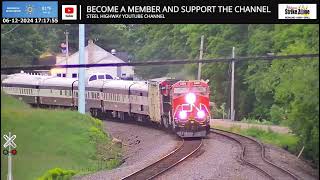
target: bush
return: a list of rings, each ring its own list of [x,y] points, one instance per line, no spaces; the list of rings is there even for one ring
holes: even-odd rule
[[[64,170],[60,168],[56,168],[49,170],[41,177],[36,180],[67,180],[71,179],[72,176],[76,174],[76,172],[72,170]]]
[[[227,118],[227,111],[225,106],[227,105],[225,103],[221,103],[223,104],[219,107],[216,106],[216,105],[211,108],[211,114],[213,118]]]
[[[100,129],[102,129],[103,125],[101,120],[91,117],[89,117],[89,118],[95,127],[96,127]]]
[[[93,143],[97,143],[101,141],[106,140],[106,135],[103,131],[102,133],[102,130],[96,127],[93,126],[89,128],[89,136],[91,140]]]
[[[274,124],[279,125],[280,123],[284,124],[283,120],[284,121],[287,120],[286,113],[284,109],[285,108],[278,107],[280,106],[273,104],[275,105],[272,105],[270,112],[271,120]]]

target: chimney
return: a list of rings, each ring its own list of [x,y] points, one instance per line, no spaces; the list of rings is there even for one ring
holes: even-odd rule
[[[89,39],[88,42],[88,64],[94,64],[94,60],[93,62],[94,56],[94,44],[93,40]]]

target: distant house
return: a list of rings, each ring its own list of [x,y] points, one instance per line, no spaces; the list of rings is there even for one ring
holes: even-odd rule
[[[95,64],[118,63],[123,63],[126,62],[119,58],[114,53],[114,55],[109,52],[98,46],[89,39],[88,44],[85,48],[85,64]],[[132,78],[134,74],[133,67],[125,66],[120,67],[100,67],[86,68],[86,77],[90,77],[93,75],[100,75],[100,77],[105,74],[105,77],[114,79],[117,78]],[[56,65],[64,65],[79,64],[79,52],[76,52],[68,57],[64,56],[56,56]],[[56,75],[61,77],[78,78],[78,68],[69,68],[67,69],[51,69],[51,74]]]

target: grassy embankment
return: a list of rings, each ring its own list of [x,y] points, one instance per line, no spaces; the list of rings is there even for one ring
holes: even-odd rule
[[[48,171],[53,168],[60,168],[73,171],[64,173],[78,174],[82,174],[95,171],[99,169],[114,168],[120,164],[121,152],[121,148],[112,144],[110,139],[102,130],[102,122],[87,115],[82,115],[74,111],[64,110],[49,110],[32,108],[18,100],[1,92],[1,146],[4,142],[3,135],[10,131],[17,136],[15,142],[17,145],[17,154],[13,158],[13,171],[14,179],[33,180],[45,175],[52,176]],[[6,180],[7,168],[7,157],[1,154],[1,178]],[[58,170],[51,170],[51,174],[59,174]],[[2,153],[3,147],[0,148]]]
[[[289,151],[292,153],[296,153],[299,151],[298,144],[298,137],[293,134],[282,134],[275,132],[274,132],[270,129],[267,131],[259,128],[253,127],[246,129],[240,127],[235,125],[229,128],[218,126],[214,126],[214,128],[225,130],[233,132],[247,136],[253,137],[263,142],[263,143],[270,144],[280,147]]]

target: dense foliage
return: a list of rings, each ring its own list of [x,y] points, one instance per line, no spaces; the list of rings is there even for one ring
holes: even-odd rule
[[[107,50],[114,48],[131,53],[134,57],[134,61],[178,59],[183,58],[193,59],[198,58],[201,34],[205,36],[204,53],[204,58],[230,57],[233,45],[236,49],[236,56],[244,56],[265,55],[271,53],[278,55],[292,54],[319,53],[319,25],[288,25],[284,24],[272,25],[249,25],[245,24],[237,25],[184,25],[163,24],[159,25],[86,25],[86,38],[94,39],[96,43]],[[275,61],[249,61],[236,63],[236,100],[236,115],[237,119],[249,118],[269,121],[275,124],[282,124],[289,125],[300,138],[300,145],[306,148],[305,155],[318,163],[319,147],[319,58],[306,59]],[[64,30],[68,29],[70,33],[70,44],[71,50],[77,50],[77,25],[22,25],[1,39],[2,49],[1,64],[9,62],[22,63],[21,59],[28,59],[24,57],[36,57],[43,51],[59,52],[58,46],[64,39]],[[230,65],[226,63],[216,63],[203,66],[202,78],[210,80],[211,94],[211,100],[215,102],[214,115],[219,118],[228,114],[230,103]],[[194,78],[197,70],[197,65],[173,66],[165,66],[142,67],[136,67],[136,73],[145,78],[151,78],[168,75],[189,79]],[[2,34],[11,29],[8,24],[1,27]]]

